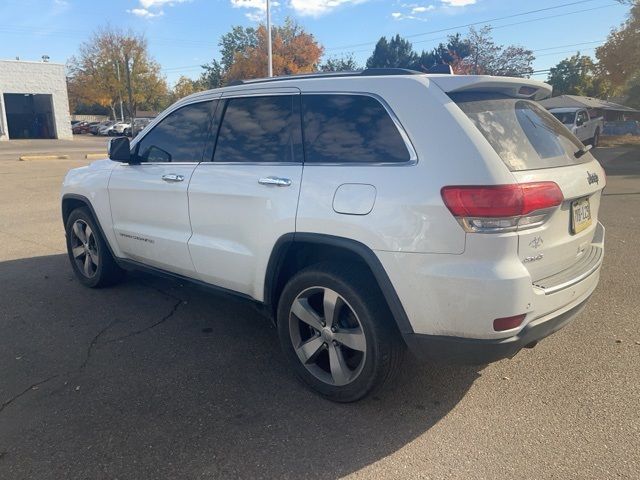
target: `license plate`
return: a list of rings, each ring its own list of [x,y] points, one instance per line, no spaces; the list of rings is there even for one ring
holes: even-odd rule
[[[590,226],[592,222],[589,199],[585,198],[571,202],[572,219],[571,224],[571,229],[573,234],[576,234],[584,230]]]

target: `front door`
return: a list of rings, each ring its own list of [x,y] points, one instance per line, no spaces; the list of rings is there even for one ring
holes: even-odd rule
[[[297,205],[302,175],[302,140],[300,123],[300,96],[298,90],[281,88],[251,92],[243,91],[243,96],[223,99],[216,116],[220,125],[213,161],[204,161],[195,169],[189,188],[190,214],[193,234],[189,242],[189,248],[199,279],[262,300],[264,277],[272,247],[283,234],[294,232]]]
[[[186,105],[171,112],[133,146],[132,150],[136,163],[119,165],[113,170],[109,183],[109,194],[114,232],[121,252],[129,259],[157,268],[184,275],[192,275],[194,271],[188,248],[191,229],[187,191],[191,177],[197,165],[201,162],[210,132],[210,125],[216,101],[206,101]]]

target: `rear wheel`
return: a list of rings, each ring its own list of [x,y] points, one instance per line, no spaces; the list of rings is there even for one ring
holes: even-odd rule
[[[106,242],[103,238],[88,208],[82,207],[72,211],[68,218],[65,226],[68,255],[75,273],[80,282],[86,286],[93,288],[97,288],[117,283],[122,277],[124,272],[117,264],[109,252]]]
[[[305,269],[294,276],[285,287],[281,296],[278,309],[278,330],[283,351],[298,377],[311,388],[329,399],[340,402],[352,402],[360,399],[382,385],[399,363],[403,352],[403,346],[388,309],[377,286],[365,271],[326,264]]]

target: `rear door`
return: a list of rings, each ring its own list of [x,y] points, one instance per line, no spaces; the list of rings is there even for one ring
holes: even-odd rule
[[[264,277],[272,248],[281,236],[295,231],[295,222],[302,175],[302,144],[299,90],[290,88],[274,88],[225,94],[216,114],[216,121],[219,125],[214,157],[200,164],[195,170],[189,188],[190,213],[193,233],[188,245],[199,279],[212,284],[246,294],[259,300],[263,298]]]
[[[133,151],[138,160],[138,164],[119,164],[112,172],[109,183],[109,193],[113,227],[120,250],[130,259],[161,269],[185,275],[192,275],[194,270],[187,243],[191,235],[187,190],[193,172],[202,159],[210,129],[210,124],[216,101],[202,101],[184,106],[170,113],[133,146]]]
[[[605,185],[605,177],[603,169],[591,154],[583,150],[583,146],[557,119],[536,103],[526,100],[493,94],[475,93],[449,94],[472,121],[489,142],[512,173],[518,183],[554,181],[560,188],[564,197],[563,203],[553,211],[547,221],[539,227],[519,230],[519,255],[534,281],[554,275],[569,268],[584,258],[597,252],[591,250],[601,242],[598,224],[598,215],[601,193]]]

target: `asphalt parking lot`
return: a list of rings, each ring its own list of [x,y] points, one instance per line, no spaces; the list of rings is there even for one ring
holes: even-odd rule
[[[599,217],[607,229],[605,262],[600,284],[586,311],[562,331],[514,358],[481,368],[422,365],[409,361],[389,389],[358,404],[333,405],[304,389],[290,374],[279,351],[275,329],[249,304],[162,279],[139,274],[130,275],[123,284],[104,290],[88,290],[75,281],[66,257],[59,208],[59,186],[67,169],[86,164],[87,160],[17,161],[11,147],[0,144],[0,479],[285,478],[582,479],[638,478],[640,469],[640,240],[640,150],[622,147],[596,150],[609,175]]]

